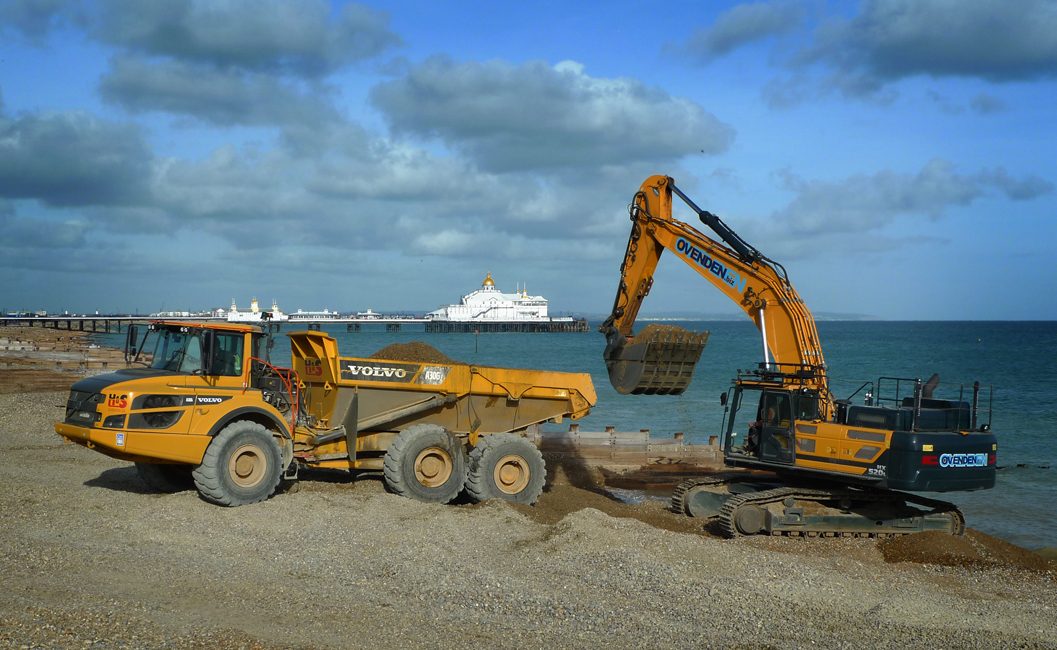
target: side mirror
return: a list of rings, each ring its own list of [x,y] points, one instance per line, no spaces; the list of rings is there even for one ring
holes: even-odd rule
[[[215,343],[216,339],[214,330],[209,329],[204,329],[201,333],[201,345],[202,349],[201,360],[201,371],[203,375],[208,375],[212,374],[213,363],[215,351]]]
[[[723,392],[720,396],[720,405],[725,407],[727,404],[728,396],[727,392]]]
[[[125,361],[128,363],[137,356],[138,327],[136,325],[130,324],[128,328],[125,346]]]

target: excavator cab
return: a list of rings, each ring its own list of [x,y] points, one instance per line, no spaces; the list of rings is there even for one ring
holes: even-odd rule
[[[804,400],[796,391],[759,385],[738,385],[734,389],[727,421],[725,451],[727,455],[745,456],[771,462],[792,464],[795,460],[795,413],[806,411],[817,410],[817,400]]]

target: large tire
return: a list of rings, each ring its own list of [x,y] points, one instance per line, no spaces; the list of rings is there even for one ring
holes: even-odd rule
[[[470,454],[470,465],[466,486],[468,494],[477,502],[495,498],[531,505],[537,501],[543,490],[546,476],[545,464],[541,453],[535,445],[523,437],[513,434],[495,434],[482,436]]]
[[[266,500],[273,494],[282,476],[281,455],[278,443],[272,434],[263,426],[252,421],[242,420],[228,425],[216,435],[208,447],[201,463],[193,472],[195,485],[205,499],[224,506],[241,506]]]
[[[435,425],[421,424],[412,426],[399,433],[387,449],[384,460],[384,474],[387,485],[394,493],[426,502],[447,503],[460,494],[466,479],[466,456],[462,443],[442,427]]]
[[[182,464],[166,464],[144,463],[137,462],[135,464],[139,477],[153,490],[164,493],[174,493],[195,488],[192,474],[193,466]]]

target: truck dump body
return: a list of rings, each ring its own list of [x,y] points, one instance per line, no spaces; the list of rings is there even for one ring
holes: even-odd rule
[[[304,401],[316,423],[296,433],[311,433],[312,440],[304,439],[305,444],[315,447],[302,457],[306,461],[324,463],[344,451],[357,469],[370,469],[381,461],[375,452],[383,451],[396,433],[412,425],[427,424],[439,426],[458,436],[469,436],[473,445],[478,435],[517,432],[548,421],[560,422],[566,416],[576,420],[589,413],[597,398],[589,374],[502,368],[461,363],[340,357],[335,339],[319,332],[290,332],[293,368],[303,383]],[[355,427],[356,449],[349,453],[346,437]],[[340,461],[325,466],[341,466]]]

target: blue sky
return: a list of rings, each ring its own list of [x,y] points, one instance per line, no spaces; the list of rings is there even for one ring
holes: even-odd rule
[[[888,319],[1057,319],[1055,120],[1057,61],[1057,1],[904,0],[644,3],[326,2],[319,0],[3,0],[0,17],[0,308],[80,312],[207,308],[275,299],[283,309],[430,311],[478,287],[488,270],[505,292],[520,284],[550,299],[552,311],[602,313],[611,307],[630,226],[625,208],[644,178],[662,172],[766,255],[782,263],[803,298],[815,313],[863,314]],[[662,259],[642,315],[674,311],[734,312],[737,308],[671,254]]]

